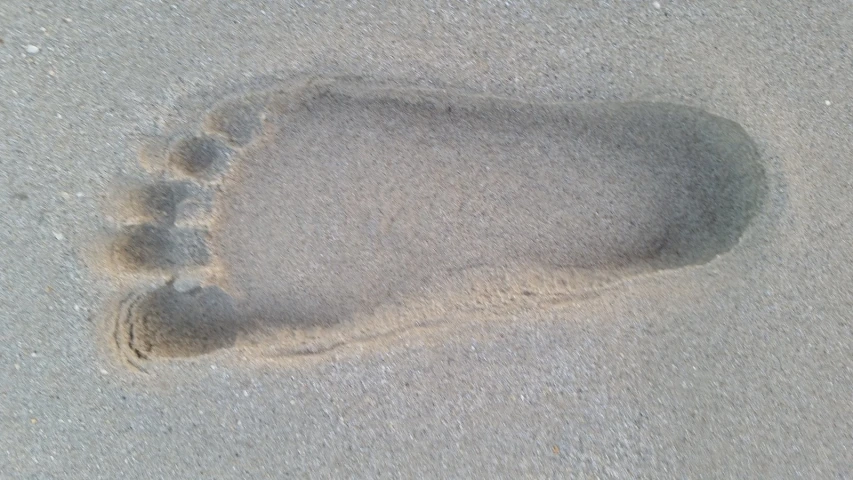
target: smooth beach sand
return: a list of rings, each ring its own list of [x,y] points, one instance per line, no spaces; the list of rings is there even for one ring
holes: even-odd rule
[[[303,6],[282,3],[241,6],[226,2],[102,3],[89,7],[50,4],[0,5],[0,186],[0,323],[0,448],[1,478],[577,477],[632,478],[853,478],[853,332],[851,310],[853,190],[850,178],[853,7],[843,1],[794,9],[785,3],[680,5],[657,1],[611,6],[541,4]]]

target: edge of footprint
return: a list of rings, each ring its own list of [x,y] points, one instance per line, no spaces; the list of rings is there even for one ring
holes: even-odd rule
[[[270,127],[264,118],[267,113],[280,114],[294,97],[331,93],[388,96],[434,102],[459,101],[463,103],[483,100],[522,105],[531,103],[522,100],[483,95],[355,82],[348,79],[310,77],[267,90],[230,97],[213,105],[204,115],[200,128],[194,133],[178,136],[157,149],[142,149],[141,163],[160,173],[160,180],[153,185],[177,184],[210,192],[211,196],[205,208],[181,208],[183,200],[156,206],[150,202],[140,208],[147,211],[147,222],[123,225],[123,229],[154,224],[154,230],[142,228],[136,237],[142,247],[134,262],[124,262],[125,270],[136,272],[131,277],[147,276],[156,279],[153,287],[136,285],[119,303],[113,328],[113,340],[124,358],[131,361],[148,360],[134,345],[133,321],[141,316],[137,311],[145,297],[157,289],[190,278],[196,278],[201,286],[218,284],[224,277],[214,254],[210,252],[209,231],[217,216],[215,195],[230,165],[249,146],[263,136]],[[349,343],[357,343],[396,334],[409,328],[421,328],[425,323],[414,323],[409,326],[379,329],[386,331],[356,338],[348,335],[345,327],[333,327],[341,340],[333,340],[330,330],[320,335],[327,335],[325,344],[303,349],[291,348],[285,355],[321,354]],[[570,304],[597,294],[624,281],[659,274],[673,268],[611,275],[594,287],[551,295],[543,302],[554,304]],[[754,204],[744,217],[746,224],[734,244],[727,249],[691,266],[701,266],[728,251],[740,242],[752,219],[760,208],[766,194],[766,186],[759,185]],[[690,107],[678,106],[736,125],[733,121]],[[182,234],[174,238],[163,233],[175,229]],[[389,310],[378,316],[387,318],[396,314]],[[170,254],[158,256],[165,244]],[[757,176],[764,177],[763,168],[759,163]],[[516,293],[526,298],[523,287]],[[194,225],[204,232],[188,230]],[[202,255],[199,245],[207,249]],[[508,300],[509,304],[518,305],[516,301]]]

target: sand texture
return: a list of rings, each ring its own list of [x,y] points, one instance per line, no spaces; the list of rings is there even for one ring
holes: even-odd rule
[[[371,5],[207,2],[102,2],[85,7],[72,3],[0,4],[0,361],[0,478],[853,478],[853,187],[850,160],[853,149],[853,6],[841,1],[817,5],[643,2],[604,6],[545,3]]]

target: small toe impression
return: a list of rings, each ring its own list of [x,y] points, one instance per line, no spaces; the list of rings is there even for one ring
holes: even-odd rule
[[[145,188],[141,195],[141,203],[156,224],[164,226],[170,226],[182,221],[197,221],[209,214],[212,207],[213,197],[212,192],[192,182],[172,181],[154,183]]]
[[[211,110],[205,118],[204,126],[207,131],[220,135],[233,145],[242,146],[248,144],[262,130],[262,125],[259,106],[239,100],[233,100],[219,105]]]
[[[229,160],[234,151],[211,137],[203,136],[179,139],[172,147],[169,157],[169,163],[185,174],[199,178],[208,179],[222,172],[227,168]]]
[[[196,229],[174,228],[144,224],[125,227],[114,245],[114,251],[118,259],[123,263],[132,267],[142,269],[167,269],[179,267],[200,266],[208,264],[210,260],[210,253],[206,243],[207,231]]]
[[[136,304],[121,321],[125,332],[123,337],[119,337],[119,341],[126,342],[133,354],[142,359],[153,357],[190,357],[233,346],[239,333],[239,324],[235,320],[235,308],[229,295],[217,287],[199,287],[182,292],[174,288],[173,284],[169,283],[149,293]]]

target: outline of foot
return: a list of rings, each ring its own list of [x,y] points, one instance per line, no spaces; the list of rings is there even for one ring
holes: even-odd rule
[[[341,345],[397,335],[401,331],[433,325],[453,315],[481,318],[505,315],[517,308],[541,308],[575,302],[637,276],[707,262],[735,246],[763,199],[764,177],[753,142],[737,124],[693,108],[660,103],[580,104],[540,104],[503,98],[381,85],[336,78],[290,81],[281,87],[222,100],[206,112],[200,131],[170,142],[164,174],[132,197],[144,220],[122,228],[111,245],[114,262],[127,270],[159,279],[157,287],[134,288],[119,304],[113,338],[124,357],[133,362],[163,358],[193,357],[237,345],[288,356],[327,352]],[[349,261],[345,254],[319,266],[288,257],[274,238],[300,239],[315,251],[325,248],[314,240],[336,229],[352,244],[368,242],[376,252],[361,265],[340,267],[350,274],[319,299],[302,287],[322,283],[305,274],[265,274],[269,281],[246,280],[263,265],[296,265],[293,271],[336,267]],[[348,199],[339,208],[362,204],[339,192],[356,183],[367,192],[365,209],[335,216],[321,198],[340,171],[344,175],[335,193]],[[311,216],[313,223],[284,223],[273,213],[252,213],[258,198]],[[573,213],[556,203],[568,189],[569,175],[584,187],[570,201],[584,206]],[[371,152],[372,167],[354,168],[336,152],[356,150],[354,158]],[[286,176],[296,177],[285,191],[266,190],[269,183]],[[638,208],[611,207],[613,200],[636,194]],[[376,182],[369,174],[379,163],[389,170],[388,179]],[[548,239],[575,232],[571,248]],[[321,225],[331,226],[296,235],[286,230]],[[517,159],[522,145],[540,163]],[[295,296],[272,301],[278,286]],[[530,212],[507,223],[501,214]],[[547,201],[525,204],[525,197],[539,195]],[[315,175],[323,181],[300,192]],[[317,258],[335,257],[332,247]],[[412,267],[392,269],[395,260]],[[258,232],[275,235],[263,243]],[[364,277],[368,287],[351,286]],[[243,239],[240,232],[253,229],[255,233]],[[529,222],[521,231],[511,224]],[[514,135],[514,142],[494,144]],[[263,289],[265,298],[251,296]]]

